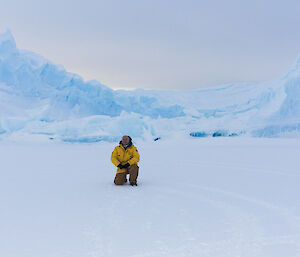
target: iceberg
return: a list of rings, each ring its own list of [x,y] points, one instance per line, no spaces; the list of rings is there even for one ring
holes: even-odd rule
[[[84,81],[79,75],[68,72],[60,65],[56,65],[42,56],[30,51],[18,49],[12,34],[9,30],[0,35],[0,136],[4,137],[12,134],[28,134],[49,136],[70,142],[94,142],[115,140],[123,134],[128,134],[134,137],[149,138],[153,140],[157,138],[165,138],[179,133],[196,137],[245,135],[259,137],[278,137],[293,133],[298,136],[300,120],[300,57],[296,62],[286,73],[270,81],[258,83],[248,83],[228,84],[209,88],[185,91],[147,90],[140,89],[134,90],[114,90],[96,81]]]

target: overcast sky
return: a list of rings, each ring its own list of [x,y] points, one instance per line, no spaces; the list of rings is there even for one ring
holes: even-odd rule
[[[212,0],[208,1],[196,0],[77,0],[13,0],[7,1],[0,0],[0,34],[8,27],[15,37],[18,47],[36,52],[57,64],[61,64],[70,72],[78,73],[86,80],[95,79],[112,88],[192,89],[211,86],[231,82],[247,82],[268,80],[281,74],[291,66],[300,53],[300,0]]]

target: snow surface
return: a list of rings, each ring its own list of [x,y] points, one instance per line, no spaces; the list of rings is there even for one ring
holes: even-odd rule
[[[9,137],[13,134],[23,137],[29,135],[43,135],[48,138],[66,141],[79,142],[112,141],[124,134],[146,139],[159,137],[163,138],[172,137],[172,134],[193,135],[204,135],[211,136],[216,133],[224,136],[231,135],[242,135],[266,137],[300,136],[300,59],[283,75],[271,81],[256,83],[227,84],[212,88],[186,91],[133,90],[129,91],[119,90],[115,91],[95,81],[84,81],[80,76],[68,72],[61,66],[56,65],[35,53],[17,49],[12,33],[8,31],[0,35],[0,136]]]
[[[210,138],[198,139],[186,137],[187,139],[147,142],[138,139],[135,143],[141,155],[139,185],[133,188],[129,184],[119,187],[112,184],[116,168],[110,163],[110,155],[116,143],[103,142],[96,144],[69,144],[57,142],[43,142],[39,140],[27,142],[1,141],[0,148],[1,163],[0,198],[1,205],[0,218],[0,256],[13,257],[186,257],[300,257],[300,251],[300,162],[299,158],[300,146],[300,139],[230,138]]]

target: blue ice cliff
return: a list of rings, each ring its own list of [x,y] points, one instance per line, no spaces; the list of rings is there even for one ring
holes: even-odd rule
[[[56,65],[41,56],[29,51],[19,50],[11,33],[8,31],[0,35],[0,137],[10,136],[41,135],[52,139],[57,138],[70,142],[95,142],[105,140],[115,141],[123,134],[129,134],[134,137],[153,138],[170,136],[172,134],[217,136],[244,135],[269,137],[292,136],[298,136],[300,129],[300,59],[283,75],[271,81],[259,83],[252,83],[228,84],[211,88],[187,91],[131,90],[133,91],[113,90],[95,81],[84,81],[80,76],[68,72],[61,66]]]

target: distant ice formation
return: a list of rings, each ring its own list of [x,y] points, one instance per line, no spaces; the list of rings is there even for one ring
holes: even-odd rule
[[[282,76],[267,82],[255,83],[228,84],[212,88],[186,91],[133,90],[129,91],[121,90],[114,90],[96,81],[84,81],[80,76],[67,72],[62,66],[56,65],[41,56],[29,51],[19,50],[10,31],[0,34],[0,137],[11,135],[39,135],[68,142],[92,142],[117,140],[122,134],[129,134],[134,137],[141,137],[145,139],[163,138],[178,134],[196,137],[215,136],[231,136],[244,135],[264,137],[298,136],[300,131],[300,59]]]

